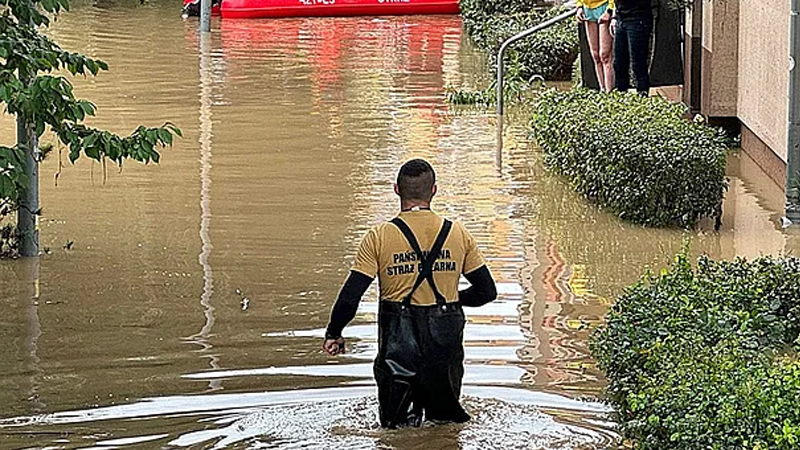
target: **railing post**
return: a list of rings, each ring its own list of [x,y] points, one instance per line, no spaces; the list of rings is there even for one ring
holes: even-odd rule
[[[790,29],[790,55],[788,109],[787,167],[786,178],[786,203],[785,210],[786,218],[794,225],[800,224],[800,67],[798,67],[798,59],[800,59],[800,0],[791,0]]]
[[[498,137],[497,160],[499,165],[502,161],[502,147],[503,125],[504,103],[504,54],[509,45],[517,41],[569,18],[577,13],[577,8],[570,8],[569,10],[529,29],[521,32],[509,38],[501,44],[496,60],[497,66],[496,94]]]

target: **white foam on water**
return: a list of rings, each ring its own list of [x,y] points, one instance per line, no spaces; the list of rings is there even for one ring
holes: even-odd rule
[[[482,324],[466,323],[464,331],[464,342],[485,342],[502,341],[525,342],[526,338],[521,329],[518,325],[491,324]],[[365,340],[377,340],[377,324],[358,324],[349,326],[345,329],[344,333],[345,337],[355,338]],[[322,328],[317,329],[262,333],[262,337],[297,337],[324,338],[326,329]]]
[[[0,420],[0,430],[11,432],[16,429],[34,433],[43,426],[49,431],[63,429],[69,430],[67,447],[78,443],[94,450],[107,450],[163,440],[166,445],[177,448],[201,448],[362,449],[395,448],[399,445],[403,448],[454,448],[484,450],[498,448],[554,450],[559,449],[589,450],[606,448],[616,437],[603,420],[609,409],[603,403],[580,401],[559,395],[511,387],[483,386],[465,386],[463,403],[474,419],[463,425],[438,425],[427,422],[420,429],[384,430],[379,427],[375,386],[364,386],[249,393],[186,395],[151,398],[129,404],[12,418]],[[144,428],[161,433],[138,436],[102,436],[82,435],[74,430],[90,430],[101,422],[109,422],[102,429],[123,433],[138,428],[130,426],[130,421],[151,421]],[[567,423],[543,411],[564,411],[568,417],[579,418]]]

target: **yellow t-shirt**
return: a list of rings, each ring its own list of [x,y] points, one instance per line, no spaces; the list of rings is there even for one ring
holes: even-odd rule
[[[411,290],[418,275],[421,262],[417,260],[416,254],[400,230],[394,224],[387,222],[371,229],[362,240],[352,269],[372,278],[378,276],[381,300],[401,302]],[[451,230],[433,267],[433,276],[437,289],[450,302],[458,301],[458,284],[460,274],[467,274],[485,265],[485,261],[472,235],[459,222],[454,222]],[[407,224],[414,234],[423,252],[431,249],[443,223],[443,218],[428,210],[402,212],[399,216]],[[412,296],[411,304],[422,305],[431,305],[437,302],[428,281],[423,281]]]
[[[614,0],[577,0],[576,3],[577,6],[585,6],[591,9],[599,7],[607,3],[609,9],[615,9],[615,5]]]

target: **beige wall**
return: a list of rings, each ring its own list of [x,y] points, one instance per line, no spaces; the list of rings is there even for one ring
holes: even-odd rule
[[[703,86],[701,104],[701,110],[707,115],[717,117],[731,117],[737,115],[737,95],[739,76],[737,60],[739,56],[739,6],[740,0],[702,0],[704,9],[703,16],[703,29],[702,44],[703,48],[702,63],[702,81]]]
[[[738,58],[739,86],[737,102],[739,119],[778,155],[784,162],[786,158],[788,110],[788,69],[790,4],[789,0],[739,0],[741,13],[739,24],[739,45]]]
[[[784,177],[787,145],[790,0],[697,0],[696,5],[702,5],[701,65],[699,96],[693,105],[698,103],[702,114],[714,118],[737,118],[743,125],[743,147],[778,184]],[[699,94],[687,75],[686,101]],[[692,12],[687,13],[687,43],[692,39]]]

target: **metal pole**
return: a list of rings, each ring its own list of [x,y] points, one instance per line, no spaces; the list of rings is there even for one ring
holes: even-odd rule
[[[786,218],[794,224],[800,224],[800,71],[797,67],[797,62],[800,50],[800,0],[791,0],[790,29],[790,54],[789,93],[787,154],[786,197]]]
[[[503,129],[504,97],[504,54],[509,45],[519,40],[527,37],[539,31],[549,27],[576,14],[578,9],[571,7],[568,11],[561,14],[531,28],[521,32],[509,38],[503,42],[498,52],[497,59],[496,99],[497,109],[497,150],[496,161],[499,167],[502,165]]]
[[[202,33],[206,33],[210,32],[211,12],[212,8],[212,4],[211,0],[201,0],[200,5],[200,30]]]
[[[23,160],[24,172],[27,177],[27,187],[21,196],[19,204],[17,229],[20,239],[20,253],[22,257],[39,256],[39,226],[38,222],[39,212],[39,198],[38,165],[39,156],[38,139],[33,128],[22,116],[18,114],[17,119],[17,144],[24,152]],[[21,77],[23,81],[27,83],[27,77]]]

